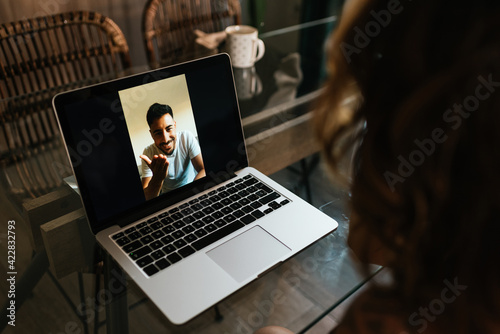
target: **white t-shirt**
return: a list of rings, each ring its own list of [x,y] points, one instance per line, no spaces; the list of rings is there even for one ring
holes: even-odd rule
[[[169,164],[167,175],[163,183],[162,188],[160,193],[164,193],[182,186],[193,181],[197,173],[191,161],[195,157],[201,153],[201,150],[198,142],[192,133],[188,131],[182,130],[177,132],[176,146],[172,154],[167,156]],[[154,155],[166,154],[153,143],[144,149],[143,154],[147,156],[152,160]],[[141,170],[142,168],[142,177],[152,177],[153,173],[146,163],[142,161]]]

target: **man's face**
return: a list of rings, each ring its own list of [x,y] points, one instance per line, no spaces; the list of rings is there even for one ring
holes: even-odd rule
[[[166,114],[161,117],[155,120],[150,126],[150,132],[156,146],[162,151],[168,155],[172,154],[175,148],[176,144],[176,123],[173,119],[169,114]]]

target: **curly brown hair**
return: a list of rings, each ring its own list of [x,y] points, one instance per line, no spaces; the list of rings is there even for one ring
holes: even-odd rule
[[[367,245],[368,239],[375,238],[393,255],[386,259],[394,278],[391,288],[410,311],[427,304],[443,290],[443,280],[457,280],[468,289],[446,313],[459,319],[457,330],[487,332],[483,319],[499,319],[500,280],[498,276],[500,259],[500,195],[500,150],[497,146],[500,142],[500,1],[375,0],[364,2],[353,16],[343,18],[346,24],[339,26],[329,44],[329,77],[315,114],[315,127],[327,164],[337,171],[342,160],[354,149],[355,155],[351,186],[351,208],[357,225],[364,226]],[[370,248],[366,246],[360,249],[360,258],[369,258]],[[353,96],[355,100],[348,109],[344,102]]]

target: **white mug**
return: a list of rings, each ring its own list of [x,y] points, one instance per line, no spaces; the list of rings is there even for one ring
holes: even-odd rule
[[[258,38],[258,32],[256,28],[244,25],[234,25],[232,26],[228,26],[225,30],[227,36],[226,39],[226,52],[230,55],[233,67],[240,68],[246,68],[254,66],[255,63],[263,57],[265,50],[264,42]]]

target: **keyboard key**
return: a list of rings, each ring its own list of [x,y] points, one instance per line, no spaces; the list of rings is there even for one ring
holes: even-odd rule
[[[233,202],[228,198],[224,198],[221,202],[222,205],[227,206],[231,204]]]
[[[156,250],[164,246],[164,245],[161,241],[157,240],[155,241],[150,244],[149,243],[149,247],[153,249],[154,250]]]
[[[175,231],[176,230],[174,226],[170,225],[167,226],[162,229],[162,230],[164,233],[169,234]]]
[[[162,219],[168,216],[168,214],[169,213],[165,212],[160,214],[157,216],[161,219]]]
[[[218,227],[220,228],[221,227],[227,224],[227,222],[223,220],[217,220],[214,224]]]
[[[148,254],[152,251],[150,247],[149,246],[145,246],[141,248],[130,252],[129,255],[131,258],[135,260],[140,258]]]
[[[184,215],[189,215],[193,213],[194,211],[194,210],[188,207],[188,208],[183,209],[185,210],[181,210],[181,213]]]
[[[177,249],[172,245],[166,245],[162,250],[167,254],[169,254],[175,251]]]
[[[135,231],[127,235],[130,240],[135,240],[140,238],[141,236],[142,238],[142,234],[137,231]]]
[[[221,200],[222,199],[221,197],[217,195],[214,195],[210,197],[210,199],[212,202],[216,202]]]
[[[205,223],[201,221],[197,221],[193,223],[192,226],[193,226],[197,229],[199,229],[205,225]]]
[[[255,186],[260,189],[266,191],[264,192],[269,193],[273,191],[273,190],[266,185],[262,183],[257,183]]]
[[[171,217],[167,217],[165,218],[164,218],[160,221],[165,225],[166,225],[174,221],[173,220]]]
[[[206,224],[207,224],[211,223],[215,221],[215,218],[211,216],[207,216],[203,218],[202,221]]]
[[[149,276],[151,276],[160,271],[159,270],[154,264],[151,264],[143,269],[145,273]]]
[[[192,216],[196,219],[200,219],[206,215],[203,212],[199,211],[197,212],[195,212]]]
[[[197,211],[202,209],[204,207],[200,204],[195,204],[194,206],[193,204],[191,208],[193,209],[193,211]]]
[[[192,243],[193,248],[199,250],[226,236],[246,225],[236,220],[235,222],[223,227],[212,233]]]
[[[145,227],[141,229],[140,232],[142,235],[146,235],[152,232],[152,229],[149,227]]]
[[[199,238],[195,236],[197,235],[191,234],[190,234],[185,237],[184,236],[184,240],[188,243],[191,243]]]
[[[143,222],[137,225],[136,226],[137,229],[140,229],[147,226],[147,223],[145,222]]]
[[[208,224],[210,225],[207,225],[204,229],[209,233],[214,231],[218,228],[213,224]]]
[[[222,208],[223,206],[223,204],[218,202],[216,203],[215,203],[211,206],[214,210],[218,210]]]
[[[258,219],[259,218],[263,217],[265,214],[258,210],[254,210],[251,214],[253,216]]]
[[[179,254],[175,253],[173,253],[169,255],[168,254],[167,258],[169,262],[173,264],[181,260],[182,259],[180,255],[179,257]]]
[[[178,239],[184,236],[186,234],[180,230],[176,230],[175,232],[171,234],[174,239]]]
[[[230,222],[232,222],[236,220],[236,217],[234,215],[230,214],[225,216],[224,215],[223,220],[229,223]]]
[[[153,217],[147,220],[148,225],[149,224],[153,223],[157,221],[158,221],[158,217]]]
[[[165,258],[161,259],[155,262],[155,265],[161,270],[166,268],[171,265],[170,264]]]
[[[154,223],[149,226],[154,230],[157,230],[163,227],[165,225],[160,222],[154,222]]]
[[[176,212],[178,213],[175,213],[171,215],[172,219],[174,219],[174,221],[177,220],[181,219],[183,216],[180,212]]]
[[[234,211],[233,214],[236,218],[239,218],[245,215],[245,213],[241,210],[236,210],[238,211]]]
[[[211,200],[207,199],[206,199],[202,201],[201,200],[201,204],[206,207],[207,206],[211,205],[213,202]]]
[[[232,209],[228,207],[225,207],[221,209],[220,212],[222,212],[224,215],[229,214],[233,211]]]
[[[153,259],[149,256],[145,256],[140,259],[136,261],[137,265],[142,268],[149,264],[153,262]]]
[[[208,234],[208,232],[202,229],[198,229],[200,230],[196,230],[194,233],[196,236],[200,238]]]
[[[195,253],[195,249],[188,245],[188,246],[185,247],[179,250],[178,252],[181,256],[185,258],[186,257],[194,253]]]
[[[161,240],[162,243],[166,245],[169,244],[175,240],[171,235],[166,235],[168,236],[163,237]]]
[[[125,245],[131,241],[130,239],[126,237],[123,237],[119,239],[115,242],[121,247]]]
[[[151,257],[153,257],[153,259],[157,260],[163,257],[164,255],[165,257],[165,253],[163,251],[159,250],[158,250],[151,253]]]
[[[143,237],[139,240],[145,245],[151,243],[154,239],[149,235]]]
[[[224,214],[222,212],[218,211],[214,212],[211,216],[212,218],[217,219],[221,218]]]
[[[123,232],[125,232],[127,234],[131,233],[137,229],[134,227],[132,227],[127,229]]]
[[[273,192],[267,195],[262,198],[259,199],[259,202],[263,204],[266,204],[280,197],[279,193]]]
[[[282,206],[275,201],[271,201],[273,202],[268,203],[268,206],[275,210],[281,207]]]
[[[290,201],[287,199],[284,200],[279,203],[279,204],[283,206],[289,203]]]
[[[258,183],[258,181],[254,178],[250,178],[245,181],[244,182],[245,185],[250,186],[256,183]]]
[[[251,194],[246,190],[243,190],[241,191],[236,195],[239,195],[242,199],[247,196]]]
[[[126,253],[129,253],[137,249],[138,249],[144,245],[139,241],[137,240],[133,242],[128,244],[122,248]]]
[[[179,229],[185,226],[187,224],[181,221],[177,221],[173,223],[173,226],[177,229]]]
[[[240,218],[240,222],[241,220],[245,225],[246,223],[246,225],[251,223],[257,219],[253,216],[251,215],[247,215],[245,216]]]
[[[233,202],[230,206],[231,209],[236,210],[242,208],[242,205],[236,202],[234,204]]]
[[[264,214],[268,214],[274,211],[272,208],[268,208],[264,210]]]
[[[182,229],[183,232],[187,234],[192,232],[196,229],[191,225],[189,225],[183,228]]]
[[[246,213],[249,213],[253,211],[255,209],[250,206],[246,206],[241,209],[241,210]]]
[[[179,239],[175,241],[174,240],[173,245],[178,249],[179,249],[186,245],[187,243],[183,239]]]
[[[195,218],[192,216],[186,216],[188,217],[184,217],[182,220],[184,223],[189,224],[190,224],[195,221]]]
[[[230,194],[226,191],[221,191],[220,193],[219,191],[219,196],[223,198],[228,197]]]
[[[254,202],[250,204],[251,207],[255,209],[256,209],[262,206],[263,205],[259,202]]]
[[[166,235],[165,234],[163,231],[159,230],[158,230],[154,232],[150,235],[156,239],[159,239]]]
[[[124,237],[125,234],[123,232],[119,232],[121,233],[118,233],[112,236],[112,239],[115,240],[119,239],[123,237]]]
[[[202,209],[202,213],[203,212],[206,214],[210,214],[214,212],[215,210],[211,207],[204,207],[206,208]]]
[[[241,196],[237,195],[239,194],[234,194],[230,196],[229,195],[229,199],[236,202],[237,201],[241,199]]]

